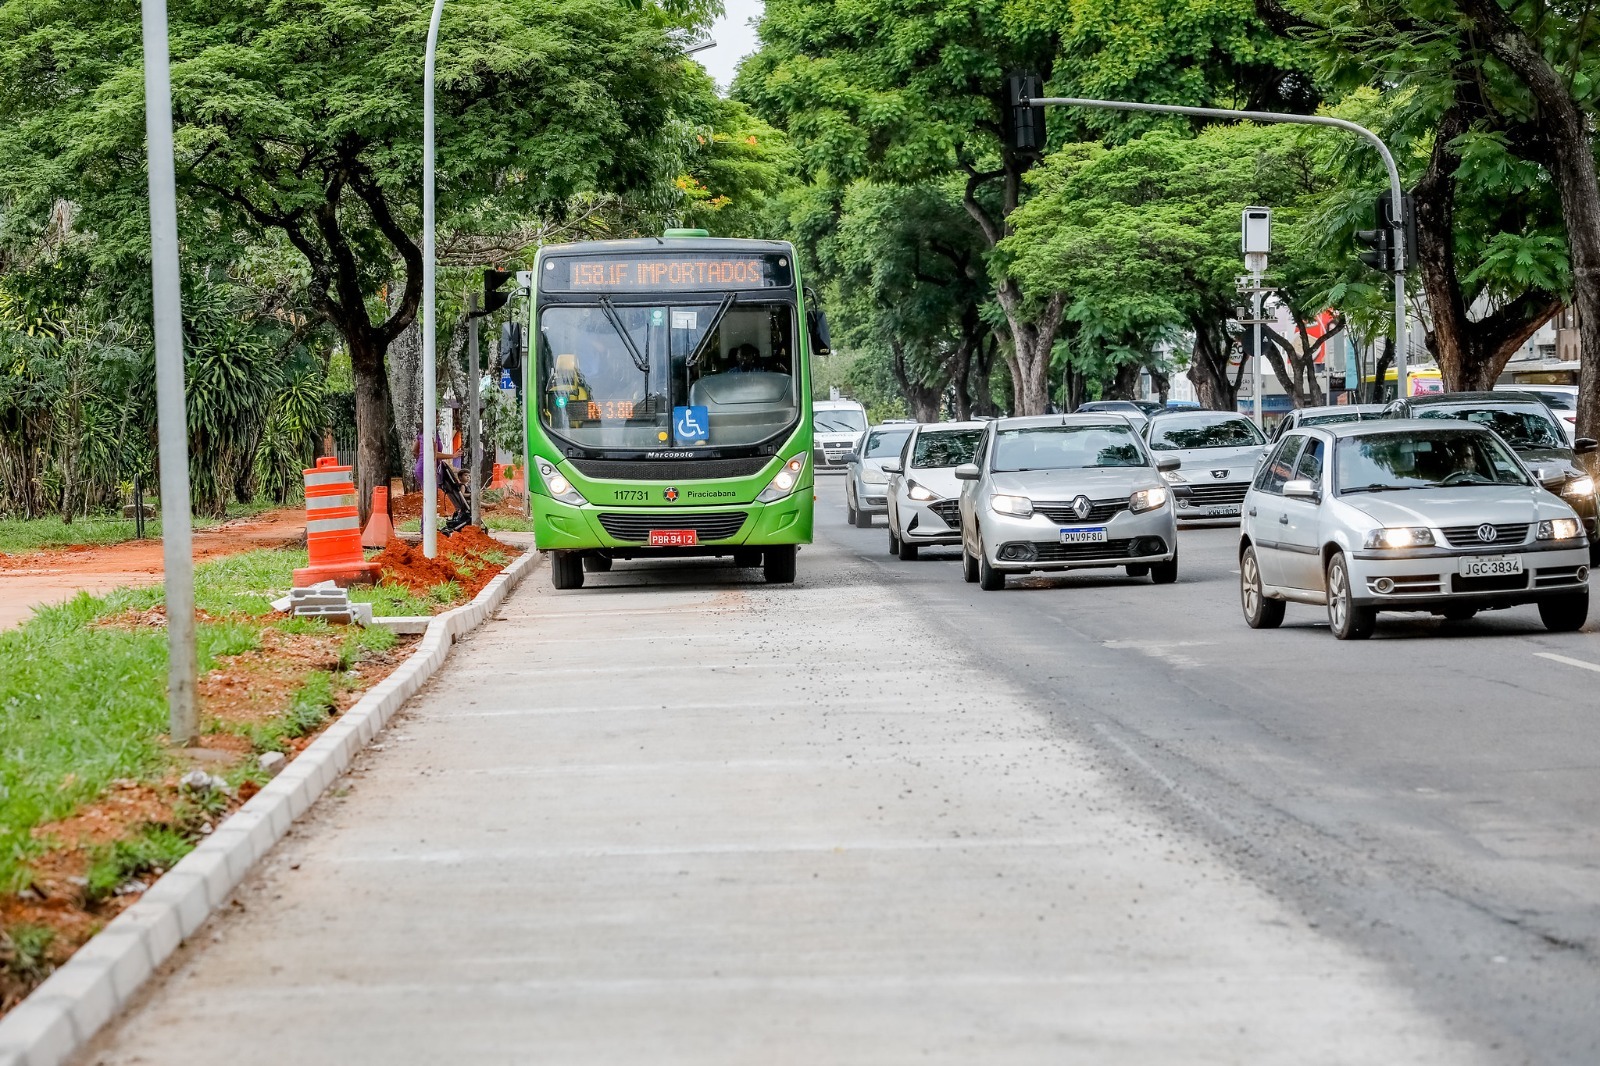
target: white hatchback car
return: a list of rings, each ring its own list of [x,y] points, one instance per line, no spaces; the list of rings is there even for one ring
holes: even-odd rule
[[[1268,456],[1246,498],[1239,545],[1241,606],[1251,628],[1274,628],[1283,621],[1287,601],[1325,606],[1334,635],[1342,640],[1370,637],[1379,611],[1425,611],[1465,621],[1481,610],[1535,603],[1546,627],[1556,632],[1580,629],[1588,616],[1589,555],[1585,529],[1573,509],[1534,480],[1516,454],[1493,432],[1470,423],[1435,420],[1386,420],[1304,428],[1285,435]]]
[[[915,559],[921,546],[958,544],[960,540],[959,490],[961,486],[954,473],[955,467],[972,461],[986,423],[980,422],[926,423],[917,427],[902,446],[901,456],[883,463],[887,476],[889,552],[903,560]]]

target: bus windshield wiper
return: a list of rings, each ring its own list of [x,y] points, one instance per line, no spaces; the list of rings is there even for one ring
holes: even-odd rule
[[[734,300],[734,293],[730,292],[725,294],[718,308],[696,347],[687,358],[685,366],[692,367],[697,365],[723,317]]]
[[[647,357],[641,354],[621,320],[610,297],[602,295],[598,300],[601,307],[614,329],[623,340],[638,370],[645,373],[649,372],[649,361]]]

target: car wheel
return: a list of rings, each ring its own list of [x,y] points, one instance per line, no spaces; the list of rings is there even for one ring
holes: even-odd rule
[[[796,571],[797,548],[793,544],[766,548],[763,563],[764,577],[767,583],[787,584],[795,581]]]
[[[1340,551],[1328,562],[1327,575],[1328,613],[1331,628],[1335,637],[1342,640],[1361,640],[1370,637],[1375,627],[1376,608],[1357,606],[1353,600],[1353,592],[1346,558]]]
[[[961,544],[962,562],[962,575],[965,583],[976,583],[979,578],[979,569],[977,560],[971,555],[966,546],[964,537]]]
[[[1170,584],[1176,582],[1178,575],[1178,557],[1175,549],[1172,559],[1167,561],[1151,564],[1151,576],[1154,584]]]
[[[603,573],[612,570],[613,561],[610,557],[594,553],[588,553],[583,556],[583,569],[589,572]]]
[[[1553,632],[1572,632],[1581,629],[1587,620],[1589,608],[1589,594],[1587,590],[1554,599],[1541,601],[1538,605],[1540,617],[1547,629]]]
[[[898,543],[897,554],[899,559],[903,561],[915,561],[918,557],[919,546],[901,539]]]
[[[1126,574],[1130,577],[1135,578],[1142,578],[1148,576],[1150,572],[1150,566],[1146,564],[1130,564],[1125,567]]]
[[[999,591],[1005,589],[1006,579],[1005,574],[993,568],[989,562],[980,535],[978,542],[978,583],[983,591]]]
[[[873,515],[859,510],[855,514],[855,525],[859,528],[871,528],[873,524]]]
[[[898,556],[900,552],[900,538],[898,537],[894,526],[891,521],[888,532],[889,544],[889,554]]]
[[[860,526],[858,513],[852,504],[847,499],[847,524],[854,526]]]
[[[1246,547],[1241,557],[1241,604],[1247,624],[1253,629],[1278,628],[1284,619],[1286,604],[1280,600],[1271,600],[1265,597],[1259,570],[1259,565],[1254,547]]]
[[[551,554],[551,571],[553,586],[558,590],[582,589],[584,582],[584,573],[582,553],[571,551],[556,551]]]

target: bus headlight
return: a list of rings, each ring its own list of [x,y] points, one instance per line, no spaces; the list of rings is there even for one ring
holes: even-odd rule
[[[581,506],[587,503],[585,498],[554,466],[540,459],[535,465],[548,495],[560,502],[575,506]]]
[[[768,503],[784,498],[795,489],[803,472],[805,461],[804,456],[796,456],[785,463],[769,484],[757,497],[758,502]]]

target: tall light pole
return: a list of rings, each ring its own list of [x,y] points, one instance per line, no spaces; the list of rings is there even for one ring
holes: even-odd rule
[[[423,494],[422,533],[424,555],[429,558],[437,557],[437,471],[435,449],[437,419],[435,333],[435,159],[434,86],[437,40],[445,0],[435,0],[426,44],[424,88],[423,227],[423,296],[422,319],[423,363],[422,490]]]
[[[142,0],[142,27],[145,69],[148,180],[151,233],[154,328],[165,606],[167,615],[169,728],[172,743],[186,746],[197,733],[194,588],[180,286],[166,0]]]
[[[1336,128],[1357,134],[1376,148],[1385,166],[1389,180],[1394,213],[1403,213],[1403,193],[1396,164],[1388,147],[1376,133],[1356,123],[1328,116],[1282,114],[1278,113],[1064,97],[1034,97],[1020,95],[1014,102],[1018,107],[1072,106],[1088,108],[1158,113],[1252,121],[1267,124],[1301,124]],[[1395,261],[1394,284],[1394,360],[1400,397],[1408,396],[1407,329],[1405,302],[1405,268],[1409,251],[1404,245],[1404,226],[1399,224],[1401,220],[1392,218]]]

